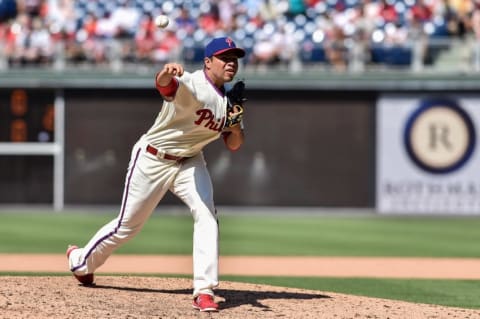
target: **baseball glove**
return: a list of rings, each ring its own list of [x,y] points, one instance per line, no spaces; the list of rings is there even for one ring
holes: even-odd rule
[[[231,127],[236,125],[241,122],[243,117],[244,111],[244,104],[247,99],[244,96],[245,85],[244,81],[238,80],[233,86],[226,94],[227,96],[227,118],[225,122],[225,128]]]

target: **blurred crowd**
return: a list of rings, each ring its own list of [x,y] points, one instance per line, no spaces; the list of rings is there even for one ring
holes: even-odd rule
[[[352,60],[352,54],[366,63],[371,62],[371,49],[376,46],[408,46],[414,41],[421,40],[425,47],[433,39],[455,38],[462,39],[469,37],[480,40],[480,0],[208,0],[181,1],[177,0],[107,0],[103,1],[81,0],[0,0],[0,58],[11,67],[30,65],[50,65],[59,57],[70,64],[105,64],[115,60],[127,63],[160,63],[171,60],[201,61],[203,44],[208,38],[227,34],[233,37],[236,42],[247,50],[246,64],[254,66],[288,64],[295,60],[306,62],[323,61],[343,71]],[[167,14],[171,20],[167,28],[161,29],[154,26],[153,19],[157,14]]]

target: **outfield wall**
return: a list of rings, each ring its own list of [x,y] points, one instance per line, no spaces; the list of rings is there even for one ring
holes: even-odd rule
[[[351,207],[368,207],[373,205],[373,141],[374,99],[367,95],[357,96],[318,92],[253,90],[249,92],[245,122],[247,141],[241,149],[234,153],[227,151],[220,140],[206,148],[205,153],[214,184],[216,203],[223,205],[277,205]],[[63,93],[65,104],[65,204],[116,204],[120,200],[131,147],[139,135],[152,124],[161,105],[161,98],[155,90],[149,89],[98,90],[66,89]],[[0,158],[0,201],[8,203],[49,203],[52,199],[52,159],[47,156],[8,156]],[[177,203],[177,199],[168,195],[164,203]],[[37,99],[37,92],[32,88],[28,93]],[[29,133],[30,139],[35,140],[37,134]],[[8,130],[2,134],[4,141],[8,136]],[[4,118],[13,118],[4,110]],[[1,127],[9,126],[6,121]]]
[[[205,153],[215,189],[215,200],[218,205],[263,206],[310,206],[376,208],[376,113],[378,100],[382,95],[395,92],[389,89],[379,90],[351,88],[292,90],[255,87],[249,89],[245,122],[247,141],[240,151],[233,153],[226,150],[220,140],[207,147]],[[26,90],[32,96],[31,109],[24,117],[33,117],[32,122],[42,121],[42,114],[33,114],[60,91],[65,101],[64,205],[99,204],[115,205],[120,203],[131,147],[139,136],[152,124],[161,105],[161,98],[155,90],[150,88],[48,88],[40,89],[33,87]],[[30,156],[0,155],[0,203],[51,203],[53,195],[53,160],[50,156],[40,155]],[[9,103],[8,96],[14,88],[1,88],[0,137],[4,143],[10,132],[6,128],[14,117],[5,105]],[[168,194],[162,203],[179,204],[179,200]],[[425,89],[409,90],[403,94],[418,95],[425,94]],[[36,133],[28,136],[33,140],[39,136],[37,127],[31,126]],[[428,94],[438,94],[436,89]]]

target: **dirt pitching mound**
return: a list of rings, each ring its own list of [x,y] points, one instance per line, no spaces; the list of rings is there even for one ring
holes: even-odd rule
[[[230,318],[238,319],[259,318],[388,318],[392,319],[419,318],[480,318],[479,311],[431,305],[417,304],[381,299],[353,296],[335,293],[229,282],[221,282],[221,288],[216,291],[216,300],[220,305],[220,313],[201,313],[191,307],[191,279],[117,276],[96,276],[96,286],[92,287],[79,286],[72,276],[48,276],[38,277],[4,276],[0,288],[0,318],[47,318],[51,319],[84,318]]]

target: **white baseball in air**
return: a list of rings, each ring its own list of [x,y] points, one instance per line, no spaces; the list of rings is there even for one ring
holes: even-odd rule
[[[161,28],[165,28],[169,23],[169,18],[165,15],[158,15],[157,17],[156,15],[154,22],[157,27]]]

